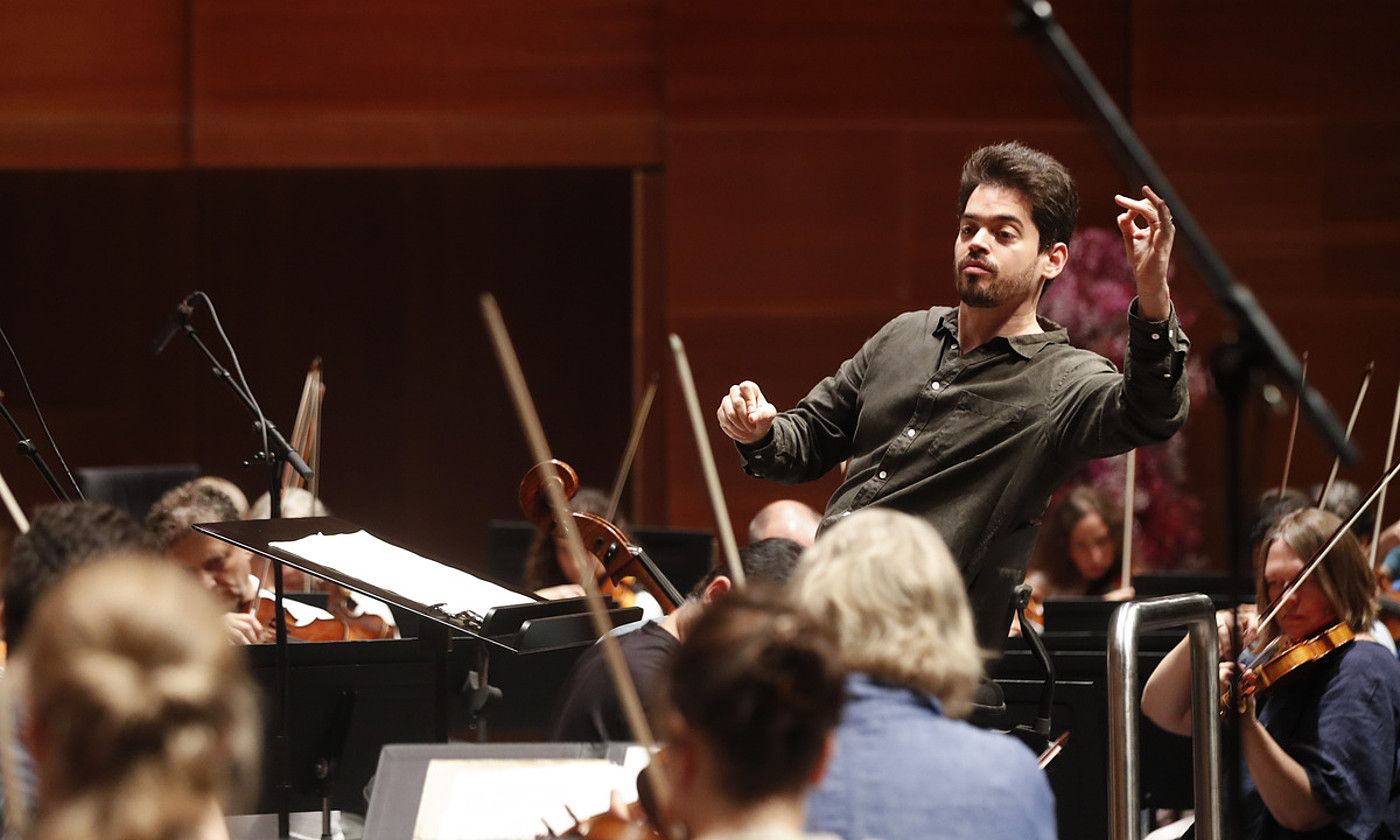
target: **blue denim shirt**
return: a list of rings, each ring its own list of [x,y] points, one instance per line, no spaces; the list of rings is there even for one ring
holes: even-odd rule
[[[1031,750],[1010,736],[986,731],[945,716],[938,701],[908,689],[881,684],[861,674],[848,678],[848,699],[837,733],[836,751],[824,780],[808,797],[807,829],[835,833],[847,840],[901,840],[926,837],[946,840],[1056,840],[1055,804],[1049,785]]]

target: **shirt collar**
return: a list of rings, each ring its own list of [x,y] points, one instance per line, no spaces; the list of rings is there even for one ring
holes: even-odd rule
[[[891,700],[899,704],[932,708],[938,714],[943,714],[942,702],[936,697],[924,694],[912,688],[896,685],[878,680],[866,674],[857,672],[849,675],[846,684],[847,697],[852,701],[866,699],[882,699]]]
[[[1029,359],[1045,347],[1054,344],[1069,344],[1066,328],[1043,316],[1036,316],[1043,332],[1025,335],[993,338],[993,342],[1004,342],[1009,349],[1024,358]],[[933,331],[935,335],[945,335],[956,343],[958,334],[958,309],[955,307],[946,309],[936,317]]]

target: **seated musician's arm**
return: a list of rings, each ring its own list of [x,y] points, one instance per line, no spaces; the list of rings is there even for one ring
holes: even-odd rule
[[[1370,837],[1385,833],[1379,828],[1387,822],[1396,775],[1394,760],[1396,748],[1396,684],[1400,671],[1390,653],[1368,642],[1359,642],[1346,654],[1349,659],[1327,681],[1316,703],[1316,727],[1295,727],[1286,743],[1278,743],[1254,721],[1247,722],[1243,744],[1244,756],[1265,805],[1279,823],[1298,832],[1330,825],[1336,836]]]
[[[1286,829],[1297,832],[1316,830],[1332,822],[1332,817],[1313,795],[1310,779],[1304,767],[1284,750],[1250,711],[1241,717],[1243,724],[1241,736],[1243,754],[1252,779],[1266,807],[1275,820]]]
[[[1173,734],[1188,736],[1192,735],[1192,715],[1190,635],[1188,635],[1165,656],[1153,671],[1144,688],[1141,704],[1142,712],[1156,725]]]

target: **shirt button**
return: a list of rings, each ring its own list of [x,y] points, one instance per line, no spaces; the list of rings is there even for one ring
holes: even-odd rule
[[[886,471],[881,471],[877,474],[879,479],[886,479],[888,475]]]
[[[1151,338],[1154,340],[1160,340],[1162,334],[1155,332],[1151,334]]]
[[[1164,379],[1171,379],[1173,375],[1169,372],[1163,374]]]
[[[932,383],[931,388],[932,390],[937,391],[941,389],[941,383],[936,381]]]
[[[912,428],[906,430],[906,435],[911,438],[915,437],[916,431]]]

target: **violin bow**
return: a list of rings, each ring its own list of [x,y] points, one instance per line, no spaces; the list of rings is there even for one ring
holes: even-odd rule
[[[4,478],[0,474],[0,497],[17,527],[20,533],[27,533],[30,526],[28,520]]]
[[[658,387],[657,378],[653,376],[636,411],[629,438],[612,487],[606,512],[603,518],[611,522],[615,519],[621,500],[621,496],[626,483],[647,422]]]
[[[1320,564],[1322,560],[1335,546],[1385,489],[1390,482],[1400,473],[1400,462],[1390,466],[1377,483],[1366,495],[1351,514],[1345,518],[1325,543],[1315,552],[1306,565],[1273,603],[1267,612],[1259,621],[1257,627],[1261,629],[1274,619],[1281,608],[1303,584]]]
[[[1134,529],[1137,449],[1128,451],[1126,459],[1123,513],[1122,556],[1122,563],[1120,575],[1120,589],[1125,589],[1131,585],[1133,533]]]
[[[311,495],[311,514],[314,515],[319,497],[319,488],[321,477],[321,460],[322,420],[323,406],[326,389],[323,380],[323,366],[319,356],[313,361],[314,379],[314,396],[311,413],[311,421],[307,443],[311,450],[309,462],[313,473],[309,488]]]
[[[1277,498],[1282,499],[1287,487],[1290,473],[1300,413],[1301,394],[1306,390],[1309,359],[1309,352],[1305,349],[1301,355],[1301,374],[1299,388],[1295,395],[1289,435],[1283,470]]]
[[[1375,364],[1373,360],[1366,367],[1360,388],[1353,407],[1345,432],[1345,439],[1349,442],[1361,408],[1366,396],[1374,372]],[[1340,455],[1334,459],[1329,476],[1320,494],[1316,500],[1316,507],[1322,507],[1336,479],[1340,464]]]
[[[708,492],[730,577],[736,587],[743,588],[746,584],[746,578],[739,557],[732,524],[722,492],[709,439],[704,426],[691,368],[683,343],[679,336],[671,333],[669,340],[685,400]]]
[[[1066,744],[1070,734],[1067,730],[1054,741],[1048,745],[1038,758],[1038,767],[1043,770],[1062,752],[1065,742]]]
[[[315,459],[315,453],[307,450],[314,445],[315,434],[314,427],[318,417],[317,405],[321,390],[320,380],[321,358],[316,356],[312,361],[303,382],[303,387],[290,439],[291,446],[304,454],[304,458],[310,466]],[[282,486],[284,490],[302,485],[304,481],[288,464],[283,467]]]
[[[617,641],[611,634],[612,627],[592,570],[592,563],[575,525],[560,481],[552,477],[540,482],[550,502],[558,533],[563,535],[570,554],[577,565],[594,629],[598,637],[606,665],[618,694],[625,717],[639,743],[651,754],[656,753],[656,743],[642,707],[638,693]],[[502,373],[505,379],[534,463],[550,463],[553,459],[540,420],[498,305],[493,295],[486,293],[480,297],[480,305]],[[658,798],[663,804],[670,801],[669,781],[664,773],[657,773],[653,780]]]
[[[1386,504],[1386,487],[1383,486],[1377,501],[1370,547],[1370,564],[1373,571],[1377,568],[1378,559],[1378,545],[1381,532],[1384,526],[1383,512]],[[1393,463],[1397,436],[1397,427],[1400,427],[1400,384],[1397,388],[1384,464],[1387,469]]]

